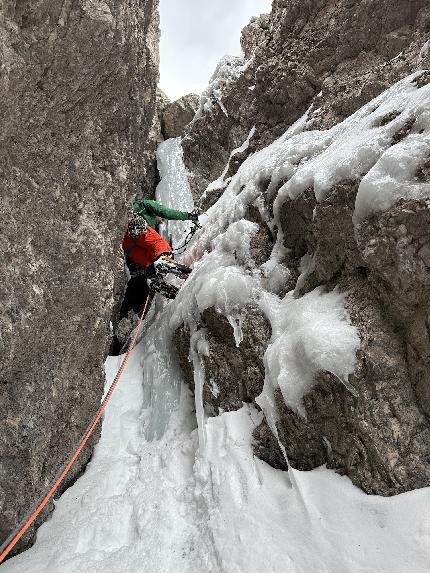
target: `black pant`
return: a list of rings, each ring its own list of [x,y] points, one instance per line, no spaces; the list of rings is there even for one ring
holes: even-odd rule
[[[149,287],[147,283],[147,278],[151,279],[155,277],[156,273],[154,265],[145,268],[135,263],[128,257],[126,257],[126,263],[130,272],[131,276],[130,280],[128,281],[126,290],[120,311],[120,319],[127,315],[131,308],[138,316],[142,313],[144,304],[146,300],[149,291]],[[173,253],[167,252],[159,255],[159,257],[166,255],[173,257]]]
[[[131,309],[138,315],[142,313],[144,304],[148,294],[149,290],[146,277],[144,273],[138,273],[140,274],[133,275],[128,282],[126,290],[120,311],[120,318],[126,316]]]

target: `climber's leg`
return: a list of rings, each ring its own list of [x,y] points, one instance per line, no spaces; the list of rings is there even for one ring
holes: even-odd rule
[[[140,273],[132,275],[127,284],[126,290],[120,311],[120,318],[126,316],[131,309],[139,316],[143,309],[143,305],[146,299],[149,289],[146,277],[144,273]]]

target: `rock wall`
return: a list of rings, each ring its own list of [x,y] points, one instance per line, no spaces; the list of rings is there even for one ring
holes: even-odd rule
[[[184,96],[178,100],[171,102],[166,94],[158,87],[156,101],[156,110],[148,138],[148,143],[144,159],[145,159],[146,170],[137,194],[138,198],[153,198],[156,186],[159,182],[159,176],[156,157],[156,150],[159,144],[167,139],[181,136],[184,132],[185,127],[190,123],[194,116],[198,107],[199,96],[192,94]]]
[[[271,13],[252,20],[242,33],[242,45],[247,61],[242,73],[222,87],[222,106],[215,97],[212,106],[206,108],[199,119],[189,126],[183,143],[185,164],[194,175],[190,180],[196,198],[201,196],[207,185],[221,175],[232,150],[241,146],[255,125],[255,132],[246,151],[236,155],[228,175],[234,174],[241,163],[249,154],[265,146],[279,136],[312,105],[309,129],[327,128],[344,119],[398,80],[415,70],[429,68],[430,3],[426,0],[274,0]]]
[[[317,205],[313,219],[308,217],[304,208],[291,208],[291,201],[284,204],[284,228],[299,229],[295,243],[301,242],[302,248],[313,260],[310,271],[296,288],[300,296],[322,284],[329,290],[335,286],[348,293],[347,306],[352,322],[357,327],[361,341],[357,367],[348,387],[328,372],[319,372],[314,389],[305,396],[306,421],[287,408],[278,393],[277,404],[281,414],[277,429],[292,466],[307,470],[326,464],[347,475],[368,493],[389,495],[427,486],[430,482],[429,458],[430,426],[427,409],[429,336],[424,326],[428,318],[427,304],[430,299],[429,269],[419,253],[428,240],[429,201],[401,201],[385,213],[371,217],[354,229],[351,221],[358,184],[353,182],[346,182],[333,189],[329,197]],[[292,219],[300,220],[301,228]],[[264,446],[260,440],[260,453]]]
[[[2,104],[0,111],[1,235],[0,248],[1,272],[0,455],[0,542],[4,539],[31,508],[79,440],[98,407],[103,389],[103,364],[110,337],[110,321],[116,293],[123,289],[123,268],[120,246],[128,208],[146,169],[148,135],[153,122],[158,74],[158,25],[157,0],[68,0],[61,2],[42,0],[27,2],[7,0],[0,7],[1,52],[0,93]],[[88,447],[68,479],[77,476],[92,452]],[[33,536],[33,529],[26,534],[23,545]]]
[[[300,298],[318,287],[330,291],[336,288],[348,293],[346,307],[361,340],[356,369],[347,383],[327,371],[318,371],[313,388],[304,397],[305,418],[289,409],[279,390],[274,397],[279,415],[275,437],[266,421],[254,432],[256,454],[275,467],[308,470],[325,464],[350,477],[354,483],[370,494],[390,495],[430,485],[429,369],[430,365],[429,309],[429,200],[401,200],[382,213],[376,213],[355,226],[352,219],[360,178],[348,178],[333,185],[325,198],[318,203],[312,186],[294,198],[287,196],[279,208],[279,229],[274,222],[274,202],[280,188],[289,180],[287,175],[274,187],[270,180],[276,176],[268,159],[265,176],[255,182],[260,195],[243,217],[260,225],[251,242],[250,253],[255,264],[247,273],[264,272],[261,265],[268,262],[278,231],[282,231],[284,254],[281,263],[289,269],[276,293],[281,299],[288,291]],[[274,1],[272,13],[253,20],[243,33],[242,44],[248,59],[223,87],[188,127],[182,144],[194,194],[206,208],[216,202],[247,156],[276,139],[310,107],[305,130],[323,130],[334,126],[408,73],[429,66],[430,2],[382,1]],[[243,341],[237,349],[233,331],[225,317],[208,308],[200,318],[209,346],[209,355],[203,358],[207,383],[202,393],[208,414],[239,408],[242,402],[253,402],[263,387],[265,377],[263,357],[272,335],[263,315],[252,308],[244,308],[242,320]],[[189,360],[190,334],[184,326],[176,332],[175,341],[185,375],[192,385],[193,381]],[[389,145],[395,146],[411,133],[423,133],[412,116],[393,135]],[[417,167],[411,182],[429,182],[428,158]],[[417,87],[429,84],[429,73],[425,71],[413,82]],[[297,153],[297,165],[291,160],[291,174],[309,159]],[[381,119],[379,125],[389,124],[400,112],[394,111]],[[224,174],[205,194],[207,184]]]
[[[164,138],[167,139],[182,136],[187,125],[192,121],[199,106],[199,96],[195,94],[188,94],[167,105],[163,111],[162,124],[162,130]]]
[[[158,145],[164,141],[164,137],[162,133],[162,121],[163,113],[170,101],[165,93],[157,87],[155,107],[155,112],[153,116],[152,124],[148,135],[144,157],[145,168],[139,189],[137,190],[136,199],[153,198],[156,187],[159,181],[159,175],[157,167],[156,152]]]

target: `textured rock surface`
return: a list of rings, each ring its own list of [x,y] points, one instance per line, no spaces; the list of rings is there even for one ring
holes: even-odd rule
[[[289,269],[284,283],[276,293],[281,297],[292,289],[297,298],[322,286],[329,291],[336,287],[347,294],[347,310],[361,340],[355,372],[346,382],[323,370],[317,373],[314,387],[304,397],[306,419],[299,416],[287,407],[279,389],[275,395],[279,418],[276,431],[291,465],[307,471],[324,463],[349,477],[366,492],[391,495],[430,484],[430,317],[429,313],[430,283],[430,201],[399,201],[385,212],[373,215],[354,228],[352,216],[360,180],[346,179],[335,184],[318,204],[313,186],[280,205],[279,222],[284,239],[283,265]],[[205,208],[217,201],[245,158],[279,136],[312,105],[305,129],[327,129],[347,117],[399,79],[414,71],[429,66],[430,3],[426,2],[355,0],[320,0],[316,1],[274,0],[272,14],[253,19],[243,32],[242,43],[248,61],[237,78],[233,77],[187,129],[183,145],[193,193]],[[256,390],[262,382],[261,352],[271,341],[263,337],[256,351],[234,346],[231,328],[211,310],[203,321],[211,353],[205,360],[207,387],[203,398],[209,412],[240,407],[244,397],[251,400],[257,396],[242,391],[244,366],[258,370]],[[268,226],[259,214],[256,203],[243,215],[261,227],[252,238],[250,252],[258,269],[269,259],[277,227]],[[277,439],[265,421],[254,431],[254,453],[276,467],[289,467]],[[267,180],[258,181],[260,192],[258,200],[269,219],[273,216],[273,201],[278,189],[268,189],[270,173]],[[392,137],[393,146],[413,132],[415,119],[410,117]],[[414,181],[428,182],[430,178],[428,157],[416,170]],[[184,332],[176,337],[182,358],[188,355],[189,342]],[[382,118],[380,125],[389,124],[400,112],[394,111]],[[430,82],[428,71],[413,81],[421,86]],[[223,180],[203,194],[207,184],[224,173]],[[188,376],[192,381],[192,368],[181,360]]]
[[[156,153],[157,146],[164,141],[162,130],[162,118],[165,108],[169,105],[170,101],[165,93],[161,89],[157,88],[156,97],[156,106],[150,131],[146,142],[144,158],[145,168],[140,188],[137,192],[136,197],[140,199],[147,198],[153,198],[155,189],[159,181],[159,175],[157,166]]]
[[[146,145],[155,110],[155,88],[158,77],[158,20],[156,0],[106,1],[101,0],[18,2],[6,0],[0,10],[2,64],[0,74],[1,124],[0,167],[2,182],[0,259],[2,263],[1,277],[0,450],[0,540],[4,539],[24,514],[29,511],[80,437],[99,404],[103,385],[103,363],[109,339],[109,325],[115,291],[122,290],[123,276],[120,243],[127,212],[138,183],[144,173]],[[91,453],[88,448],[69,478],[75,477]]]
[[[358,186],[356,181],[348,180],[334,186],[325,199],[316,204],[312,188],[296,199],[287,199],[281,210],[281,224],[287,249],[286,258],[289,268],[296,271],[291,285],[298,297],[324,284],[328,290],[337,287],[348,293],[347,306],[351,321],[357,328],[361,341],[355,372],[346,383],[329,372],[318,372],[314,387],[304,396],[305,418],[299,416],[287,406],[279,390],[275,395],[279,418],[276,429],[291,466],[304,470],[309,470],[325,464],[350,477],[354,483],[370,494],[392,495],[430,484],[430,400],[429,396],[430,344],[430,298],[428,245],[430,224],[430,201],[400,201],[388,211],[371,216],[354,229],[352,218]],[[258,310],[245,311],[242,327],[244,338],[239,347],[235,346],[233,331],[226,318],[211,309],[201,315],[209,346],[209,356],[204,358],[206,376],[203,397],[207,412],[216,416],[220,410],[239,409],[244,401],[254,401],[262,389],[265,375],[262,357],[270,341],[270,325]],[[287,468],[286,458],[265,420],[254,432],[254,453],[275,467]],[[190,343],[188,334],[183,329],[177,332],[175,341],[186,377],[192,384],[193,374],[188,358]],[[268,253],[257,248],[255,260],[259,266],[268,259]],[[307,270],[299,274],[300,261],[305,254],[309,260]],[[270,248],[271,244],[265,233],[261,242]],[[249,210],[248,216],[258,221],[255,211]],[[265,231],[260,219],[260,233]]]
[[[430,67],[427,39],[430,28],[430,7],[428,1],[388,0],[274,0],[271,14],[253,19],[242,33],[242,45],[249,63],[244,72],[225,89],[222,99],[222,107],[217,103],[197,121],[188,127],[183,145],[186,166],[193,173],[192,184],[195,195],[200,197],[209,182],[220,176],[232,151],[244,142],[254,125],[256,129],[248,148],[235,163],[235,169],[252,152],[263,147],[280,135],[313,104],[310,116],[309,128],[328,128],[348,116],[400,78],[415,70]]]
[[[195,94],[188,94],[169,104],[164,108],[162,116],[162,132],[165,139],[167,139],[182,136],[185,128],[192,120],[199,106],[199,96]]]
[[[359,181],[348,180],[335,185],[321,202],[316,202],[313,188],[309,188],[295,199],[287,198],[280,210],[280,222],[284,237],[287,264],[297,278],[302,257],[307,256],[307,268],[295,285],[297,297],[321,285],[331,288],[339,286],[348,293],[348,307],[352,322],[357,327],[362,341],[358,366],[351,380],[352,393],[334,377],[321,371],[316,387],[305,398],[307,421],[295,415],[278,394],[278,408],[281,414],[278,430],[292,465],[306,470],[326,463],[348,474],[354,482],[370,493],[390,494],[428,485],[430,478],[429,466],[429,382],[428,374],[430,345],[428,303],[430,295],[428,250],[430,205],[428,200],[412,201],[401,200],[385,212],[373,215],[354,229],[352,218]],[[257,431],[258,450],[265,459],[273,458],[273,446],[263,444]],[[416,170],[415,179],[427,182],[427,158]],[[394,145],[408,133],[412,120],[393,139]]]
[[[287,408],[279,394],[277,404],[281,413],[278,431],[292,466],[304,470],[312,469],[324,463],[348,475],[353,481],[367,492],[388,495],[426,486],[430,483],[429,447],[430,427],[428,420],[420,410],[413,387],[413,382],[405,351],[405,340],[393,320],[388,318],[375,297],[375,292],[369,288],[366,279],[350,278],[350,290],[348,306],[352,321],[358,328],[362,342],[355,374],[349,379],[350,389],[328,372],[321,372],[317,377],[317,384],[310,393],[305,396],[306,421]]]
[[[355,374],[350,380],[352,392],[330,373],[320,372],[316,387],[305,397],[306,421],[287,408],[279,394],[277,403],[282,416],[277,428],[291,465],[300,469],[311,469],[325,463],[346,474],[367,492],[388,495],[428,485],[430,481],[429,456],[430,425],[428,418],[428,374],[430,338],[426,325],[429,319],[428,303],[430,295],[428,262],[426,258],[430,214],[428,201],[401,201],[386,212],[372,216],[355,229],[351,221],[358,185],[355,181],[346,181],[335,186],[325,199],[316,205],[312,189],[295,200],[287,199],[281,210],[281,221],[292,267],[298,267],[300,258],[306,254],[311,258],[311,263],[296,285],[296,294],[300,295],[324,284],[330,289],[336,285],[349,292],[347,306],[353,323],[358,329],[362,341]]]
[[[240,320],[243,339],[238,347],[235,340],[233,327],[223,315],[218,313],[212,308],[202,313],[202,325],[206,330],[206,336],[209,343],[209,356],[204,358],[205,369],[209,374],[203,388],[203,396],[204,402],[212,415],[217,415],[221,411],[237,410],[242,407],[244,402],[252,402],[261,393],[264,383],[264,370],[263,357],[271,335],[270,323],[257,308],[247,307],[242,310]],[[193,370],[189,361],[190,336],[186,329],[182,328],[175,332],[175,343],[178,350],[179,361],[188,383],[194,387]]]

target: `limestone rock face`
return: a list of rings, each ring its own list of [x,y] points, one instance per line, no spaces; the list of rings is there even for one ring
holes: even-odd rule
[[[427,199],[400,200],[385,211],[373,214],[354,227],[352,218],[362,174],[335,181],[318,203],[312,177],[300,193],[278,193],[301,163],[273,168],[270,155],[253,188],[258,198],[238,215],[260,226],[252,238],[249,253],[255,265],[242,271],[265,280],[276,235],[281,230],[284,249],[279,259],[282,284],[267,290],[281,298],[287,293],[298,299],[317,288],[346,292],[346,308],[360,340],[354,373],[346,381],[325,370],[316,372],[313,387],[303,397],[305,416],[300,416],[287,406],[279,388],[274,397],[279,420],[265,420],[254,432],[254,453],[275,467],[310,470],[324,464],[348,476],[357,485],[370,494],[391,495],[430,485],[430,328],[430,249],[429,245],[430,203]],[[217,202],[245,159],[280,136],[309,109],[305,131],[330,129],[409,73],[428,67],[429,2],[357,0],[274,0],[271,14],[253,19],[243,32],[242,43],[246,61],[238,62],[233,72],[211,80],[214,89],[208,89],[205,104],[186,130],[182,145],[194,195],[205,209]],[[263,317],[242,324],[243,342],[236,348],[233,328],[211,308],[203,313],[199,324],[209,344],[209,355],[203,358],[206,378],[203,394],[206,411],[212,415],[240,407],[244,401],[254,402],[264,380],[264,353],[270,343],[271,332]],[[191,382],[193,374],[188,358],[190,342],[188,333],[182,327],[174,337],[183,368]],[[419,131],[412,116],[392,135],[391,146]],[[426,157],[413,174],[411,185],[430,181],[430,159]],[[237,210],[241,200],[235,203],[231,190],[244,195],[251,189],[239,179],[233,179],[229,197]],[[418,88],[430,83],[428,70],[413,79]],[[394,110],[377,120],[386,125],[401,113]],[[310,157],[299,157],[297,161],[306,163]]]
[[[401,0],[275,0],[272,5],[272,12],[253,19],[242,32],[242,45],[247,61],[241,74],[231,82],[217,101],[186,129],[186,136],[183,143],[186,166],[192,174],[191,184],[196,197],[201,196],[207,185],[221,175],[231,152],[243,144],[253,127],[255,131],[245,152],[235,159],[235,169],[225,176],[230,177],[248,155],[265,146],[279,136],[311,106],[309,129],[325,129],[343,120],[398,80],[415,70],[428,68],[429,48],[427,43],[430,23],[428,2]]]
[[[296,199],[287,199],[281,211],[281,221],[288,266],[293,272],[286,286],[287,291],[294,287],[298,297],[322,285],[328,290],[336,287],[348,293],[346,305],[352,323],[357,329],[361,342],[354,373],[346,383],[327,371],[318,371],[313,389],[304,395],[305,417],[300,416],[287,406],[279,389],[274,394],[279,417],[276,427],[279,440],[285,450],[286,458],[276,438],[265,420],[254,432],[254,452],[275,467],[285,469],[290,465],[301,470],[311,470],[323,464],[349,476],[354,483],[370,494],[391,495],[430,485],[430,411],[429,388],[430,354],[429,319],[430,297],[428,248],[430,221],[430,204],[429,200],[401,201],[387,211],[373,215],[354,228],[352,218],[358,185],[356,181],[344,181],[334,187],[324,200],[316,204],[313,188]],[[236,348],[233,328],[223,316],[210,309],[201,314],[201,326],[209,343],[209,355],[204,357],[206,379],[203,394],[206,411],[211,415],[241,407],[244,402],[254,402],[263,388],[265,373],[263,357],[270,341],[270,325],[258,309],[244,308],[242,323],[243,341]],[[188,358],[190,343],[188,331],[180,328],[174,337],[181,364],[188,381],[193,385],[193,373]],[[300,262],[305,253],[311,261],[307,270],[299,275]],[[257,264],[264,263],[271,254],[257,249]],[[250,210],[246,217],[261,224],[255,212]],[[270,243],[266,235],[262,242]]]
[[[159,181],[159,176],[157,167],[156,152],[157,147],[164,139],[162,132],[162,119],[163,113],[166,107],[170,102],[167,96],[161,89],[157,88],[155,110],[151,127],[146,144],[144,159],[145,165],[145,171],[142,179],[140,188],[137,192],[137,199],[153,198],[155,189]]]
[[[165,139],[177,137],[183,135],[184,129],[192,120],[199,106],[199,96],[195,94],[188,94],[169,104],[165,107],[162,116],[162,132]]]
[[[164,139],[161,130],[162,120],[164,112],[171,102],[167,95],[159,88],[157,88],[157,119],[159,127],[160,139]]]
[[[241,318],[241,327],[243,334],[243,339],[237,347],[233,328],[227,319],[212,308],[205,311],[202,315],[202,320],[207,331],[210,353],[204,360],[206,370],[209,374],[210,384],[205,384],[203,390],[203,399],[211,415],[218,415],[220,410],[225,411],[238,410],[245,401],[251,403],[263,391],[264,379],[264,370],[263,357],[271,335],[270,323],[258,309],[251,306],[244,309]],[[190,339],[189,332],[183,328],[175,332],[175,342],[181,366],[187,382],[194,387],[193,370],[188,358],[190,345]]]
[[[5,0],[0,9],[2,67],[0,72],[1,124],[0,168],[2,187],[0,212],[2,235],[0,246],[1,273],[0,452],[0,538],[1,542],[31,508],[76,445],[98,407],[103,389],[103,363],[110,338],[110,320],[116,291],[122,290],[124,278],[120,246],[128,209],[145,169],[146,144],[155,111],[156,86],[158,79],[158,20],[156,0],[99,0],[20,2]],[[68,479],[76,476],[91,455],[88,447]],[[34,532],[29,531],[23,543],[27,543]]]
[[[311,469],[325,463],[345,473],[366,492],[388,495],[427,485],[430,481],[429,458],[430,425],[428,419],[428,373],[430,338],[425,325],[429,318],[428,303],[430,296],[428,264],[425,257],[430,213],[428,201],[401,201],[386,212],[370,217],[354,230],[351,220],[357,187],[355,182],[346,182],[335,188],[331,194],[317,206],[312,220],[307,219],[305,202],[300,207],[296,200],[295,215],[284,219],[284,224],[294,228],[306,252],[311,253],[313,261],[305,279],[296,288],[303,294],[322,284],[339,286],[349,293],[347,305],[353,323],[359,331],[361,342],[357,367],[349,389],[328,372],[320,372],[313,390],[305,396],[306,420],[299,417],[286,407],[278,394],[278,408],[282,412],[278,427],[280,437],[292,465],[301,469]],[[293,201],[287,201],[283,212],[294,211]]]

